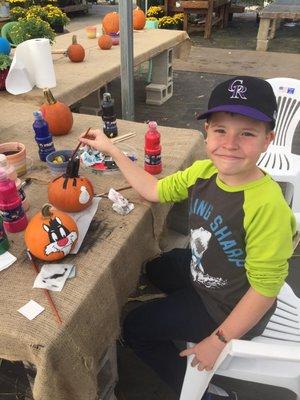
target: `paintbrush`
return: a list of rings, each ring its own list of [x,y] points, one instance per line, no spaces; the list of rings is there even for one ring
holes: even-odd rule
[[[62,321],[57,309],[48,290],[47,289],[43,289],[46,297],[48,301],[52,311],[55,317],[57,322],[59,325],[62,324]],[[37,275],[40,273],[39,269],[34,260],[32,255],[28,249],[27,250],[27,254],[30,261]]]
[[[79,148],[82,144],[83,143],[79,142],[70,159],[70,160],[74,160],[72,159],[74,158],[76,154],[79,149]],[[92,127],[89,127],[82,138],[86,138],[91,128]]]
[[[104,193],[96,194],[95,193],[94,197],[103,197],[107,198],[107,196],[109,192],[102,192]],[[127,190],[132,188],[132,186],[126,186],[124,187],[123,187],[116,189],[117,192]]]

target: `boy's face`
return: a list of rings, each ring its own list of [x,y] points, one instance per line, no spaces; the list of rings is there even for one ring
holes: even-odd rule
[[[266,132],[266,123],[241,115],[220,112],[212,114],[210,122],[205,124],[205,129],[207,133],[206,147],[207,155],[211,159],[218,170],[220,179],[225,183],[229,185],[236,186],[258,179],[264,175],[256,165],[261,153],[266,151],[267,147],[274,138],[274,131]]]

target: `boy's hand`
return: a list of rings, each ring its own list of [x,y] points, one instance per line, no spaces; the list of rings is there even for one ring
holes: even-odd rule
[[[203,340],[194,346],[181,352],[180,355],[181,357],[188,356],[194,354],[195,356],[192,361],[191,365],[194,367],[198,364],[198,370],[206,370],[208,371],[212,369],[216,361],[226,344],[221,342],[215,335],[212,335],[207,337]]]
[[[114,146],[113,142],[100,130],[98,129],[94,129],[96,130],[90,130],[87,136],[84,138],[85,133],[82,133],[79,138],[79,141],[83,144],[87,145],[93,148],[106,154],[110,155],[112,150]]]

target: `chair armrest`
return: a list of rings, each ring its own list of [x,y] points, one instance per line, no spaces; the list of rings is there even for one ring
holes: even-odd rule
[[[253,358],[257,359],[261,358],[266,359],[271,359],[293,361],[300,361],[300,348],[293,346],[286,345],[282,342],[278,344],[268,343],[259,343],[252,341],[232,339],[225,347],[217,360],[215,364],[214,370],[219,367],[228,355],[232,357],[249,358]]]

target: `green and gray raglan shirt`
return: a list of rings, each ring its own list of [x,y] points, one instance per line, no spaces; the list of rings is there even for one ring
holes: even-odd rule
[[[197,161],[190,167],[158,181],[158,193],[160,202],[176,202],[189,198],[189,219],[191,238],[190,244],[192,253],[191,264],[191,278],[193,286],[201,297],[211,317],[219,324],[228,316],[235,306],[251,286],[257,292],[268,297],[275,297],[279,292],[288,273],[288,260],[293,253],[292,238],[295,231],[295,219],[281,192],[279,185],[267,174],[260,179],[238,187],[227,186],[218,178],[217,169],[210,160]],[[275,309],[275,304],[262,319],[245,337],[250,338],[261,333]]]

